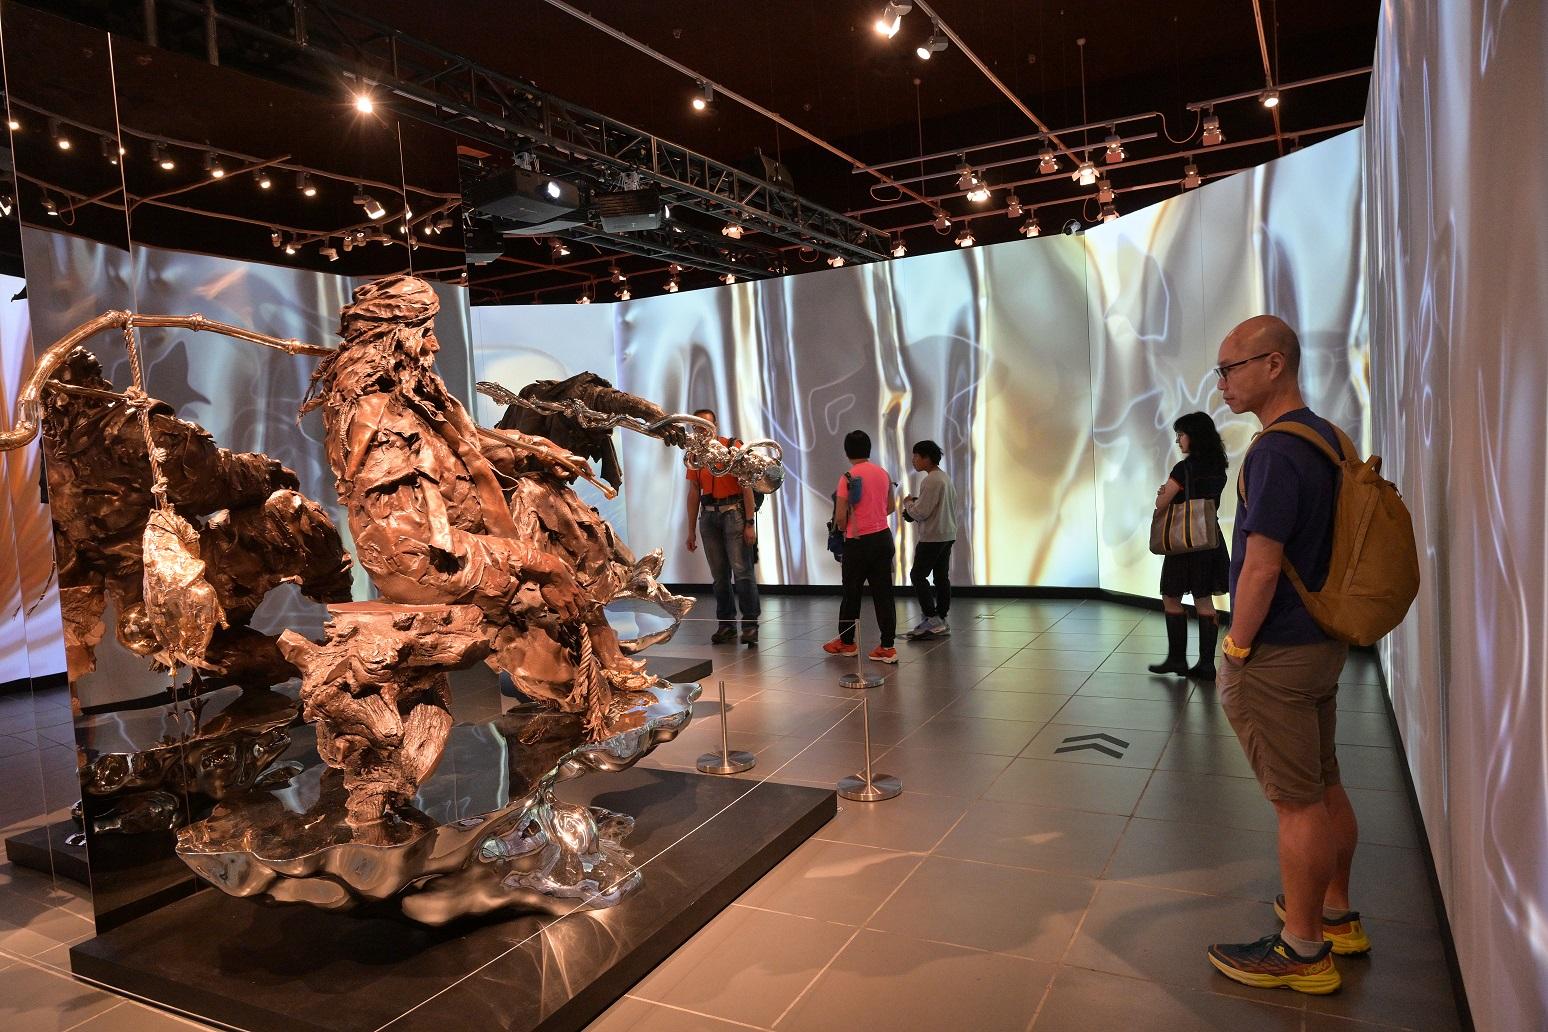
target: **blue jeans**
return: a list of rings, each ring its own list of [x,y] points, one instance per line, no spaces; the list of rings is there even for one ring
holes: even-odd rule
[[[735,623],[739,604],[743,625],[755,625],[759,619],[760,607],[757,585],[754,577],[752,549],[746,545],[743,537],[745,518],[739,505],[720,509],[702,508],[699,515],[699,534],[712,576],[718,622],[724,624]]]

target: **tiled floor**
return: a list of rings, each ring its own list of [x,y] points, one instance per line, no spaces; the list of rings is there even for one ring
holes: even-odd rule
[[[1458,1023],[1419,844],[1372,659],[1352,657],[1341,690],[1340,757],[1364,831],[1354,892],[1377,947],[1370,958],[1340,959],[1345,988],[1327,999],[1244,989],[1213,972],[1202,955],[1208,941],[1254,939],[1276,925],[1268,901],[1279,890],[1272,821],[1210,687],[1143,673],[1165,646],[1160,616],[1107,603],[960,600],[952,612],[953,637],[931,647],[899,643],[903,660],[869,696],[874,763],[904,781],[902,796],[878,804],[841,803],[840,815],[593,1023],[592,1032],[891,1030],[1260,1029],[1294,1032],[1456,1029]],[[756,753],[759,766],[742,776],[830,786],[862,764],[859,694],[836,685],[853,662],[827,658],[819,648],[833,631],[835,600],[768,597],[759,650],[709,646],[710,622],[693,622],[662,652],[712,656],[726,685],[731,746]],[[63,945],[89,932],[89,909],[73,890],[6,867],[0,873],[0,1030],[190,1028],[190,1024],[68,979]],[[709,683],[694,726],[646,762],[684,768],[719,744],[714,682]],[[1058,753],[1067,738],[1096,734],[1118,757],[1093,750]],[[49,767],[29,756],[41,796]]]

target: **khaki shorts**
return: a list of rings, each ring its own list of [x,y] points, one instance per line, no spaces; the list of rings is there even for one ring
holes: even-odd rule
[[[1220,671],[1218,685],[1222,705],[1268,800],[1278,802],[1315,802],[1322,798],[1326,787],[1340,783],[1335,744],[1337,681],[1346,661],[1348,646],[1339,642],[1292,646],[1258,645],[1245,665],[1227,659]]]

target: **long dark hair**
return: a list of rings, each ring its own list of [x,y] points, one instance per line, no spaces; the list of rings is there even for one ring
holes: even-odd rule
[[[1189,455],[1198,470],[1206,472],[1224,472],[1228,467],[1228,461],[1222,440],[1212,418],[1202,411],[1184,414],[1173,423],[1174,432],[1187,435],[1189,439]]]

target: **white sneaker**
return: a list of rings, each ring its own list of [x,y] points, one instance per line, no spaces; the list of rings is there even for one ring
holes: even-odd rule
[[[933,621],[930,617],[920,621],[906,636],[910,638],[924,636],[933,632],[931,626]]]

